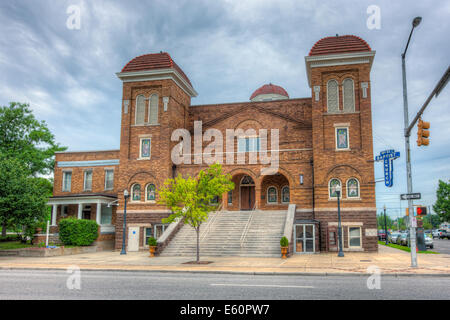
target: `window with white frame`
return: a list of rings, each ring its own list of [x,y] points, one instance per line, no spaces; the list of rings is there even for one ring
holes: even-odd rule
[[[155,201],[156,199],[156,188],[154,184],[148,184],[146,188],[146,201]]]
[[[338,82],[333,79],[328,81],[327,86],[327,109],[329,113],[334,113],[339,112],[339,89]]]
[[[355,111],[355,107],[354,86],[354,81],[350,78],[348,78],[343,80],[343,111],[346,112],[353,112]]]
[[[329,181],[329,198],[337,198],[337,188],[340,187],[341,187],[341,181],[338,179],[334,178]],[[342,194],[339,196],[342,197]]]
[[[238,152],[258,152],[260,149],[260,138],[258,137],[246,137],[242,138],[238,138]]]
[[[102,204],[101,213],[101,225],[111,225],[112,223],[112,209],[111,205],[110,207],[103,205]]]
[[[65,192],[70,192],[71,190],[71,182],[72,172],[70,171],[67,171],[63,172],[63,178],[62,191]]]
[[[141,138],[140,141],[140,159],[150,159],[151,155],[151,138]]]
[[[289,186],[284,186],[282,189],[282,202],[285,203],[289,203],[290,201],[290,191]]]
[[[84,173],[84,191],[92,191],[92,181],[93,171],[91,170],[85,170]]]
[[[153,232],[153,228],[149,227],[147,227],[146,229],[145,227],[144,234],[144,246],[148,246],[148,240],[150,237],[154,237]]]
[[[360,192],[359,181],[355,178],[350,178],[347,182],[347,197],[350,198],[359,198],[360,196]]]
[[[112,169],[106,169],[105,172],[105,190],[113,190],[114,186],[114,170]]]
[[[139,95],[136,99],[135,116],[135,124],[138,125],[144,125],[145,123],[145,98],[143,95]]]
[[[141,199],[141,186],[138,184],[134,184],[131,189],[132,191],[131,200],[134,201],[140,201]]]
[[[148,119],[149,124],[158,124],[158,103],[159,99],[157,94],[152,94],[154,95],[151,95],[149,103],[149,121]]]
[[[277,195],[277,188],[272,186],[267,189],[267,202],[270,204],[276,203],[278,202]]]
[[[359,248],[362,246],[361,243],[361,227],[348,227],[348,239],[349,247],[352,248]]]
[[[336,150],[349,150],[349,131],[348,127],[337,127],[335,128],[336,146]]]

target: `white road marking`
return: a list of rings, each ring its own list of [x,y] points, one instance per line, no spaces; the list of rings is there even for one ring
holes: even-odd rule
[[[245,284],[209,284],[212,286],[221,286],[240,287],[263,287],[282,288],[315,288],[312,286],[303,286],[285,285],[269,285]]]

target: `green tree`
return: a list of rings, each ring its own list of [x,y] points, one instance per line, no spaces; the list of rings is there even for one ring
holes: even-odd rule
[[[377,215],[377,219],[378,229],[384,230],[385,227],[384,212]],[[386,214],[386,221],[387,229],[393,229],[394,223],[390,216]]]
[[[208,219],[208,214],[218,208],[218,203],[214,203],[214,199],[233,189],[234,185],[231,180],[231,176],[223,173],[221,164],[213,164],[205,171],[201,170],[197,176],[184,178],[180,175],[174,179],[167,179],[159,192],[160,198],[160,203],[165,205],[174,212],[167,218],[163,219],[163,223],[171,223],[178,219],[184,219],[184,223],[189,225],[195,229],[197,237],[197,253],[196,258],[197,264],[200,260],[199,236],[201,224]]]
[[[26,166],[19,160],[11,158],[7,159],[2,156],[0,160],[0,217],[3,227],[3,232],[6,236],[6,230],[9,226],[21,231],[22,242],[26,241],[27,237],[33,235],[36,225],[44,220],[47,214],[46,204],[49,196],[49,189],[51,185],[47,179],[32,177]]]
[[[0,190],[0,201],[6,206],[0,209],[0,224],[2,228],[2,235],[6,235],[7,227],[17,227],[24,228],[25,223],[30,223],[36,219],[29,220],[27,215],[24,216],[26,210],[22,210],[26,198],[30,201],[35,198],[40,199],[43,193],[49,194],[49,181],[37,177],[52,173],[54,166],[54,152],[63,151],[67,149],[56,143],[53,135],[44,121],[38,121],[34,116],[28,104],[12,102],[7,106],[0,106],[0,171],[0,176],[5,177],[10,174],[4,171],[11,167],[12,163],[17,167],[13,170],[17,175],[3,181],[2,190]],[[36,209],[35,215],[38,219],[42,210],[49,210],[39,201],[35,201]],[[24,197],[20,195],[19,191],[24,193]],[[11,210],[17,208],[17,213]],[[29,210],[27,214],[34,215]],[[19,167],[22,172],[17,172]],[[33,176],[36,180],[30,180]],[[18,203],[10,203],[14,200]],[[26,181],[27,185],[22,184]]]
[[[53,172],[54,164],[54,152],[67,150],[63,147],[56,143],[53,135],[48,128],[44,121],[38,121],[34,116],[28,104],[23,104],[15,102],[11,102],[8,106],[0,106],[0,154],[8,158],[14,158],[19,160],[24,163],[32,175],[42,174],[43,175]]]
[[[436,193],[437,199],[434,205],[433,204],[433,209],[439,217],[442,222],[449,222],[450,220],[450,181],[447,183],[441,180],[439,180],[439,185]]]

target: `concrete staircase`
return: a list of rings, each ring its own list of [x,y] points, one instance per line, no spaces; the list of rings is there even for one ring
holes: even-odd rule
[[[264,257],[279,257],[281,253],[280,248],[280,240],[283,234],[286,219],[287,211],[268,211],[257,210],[253,211],[220,211],[211,213],[207,222],[203,223],[200,232],[200,256],[231,256]],[[178,232],[166,248],[162,251],[161,256],[190,256],[195,257],[196,253],[196,234],[193,228],[188,225],[184,225]]]

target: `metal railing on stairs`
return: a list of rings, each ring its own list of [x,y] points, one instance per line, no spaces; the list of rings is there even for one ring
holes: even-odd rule
[[[242,248],[244,245],[245,240],[247,236],[249,230],[253,217],[256,207],[256,202],[254,206],[252,209],[248,220],[247,221],[240,239],[240,247]]]
[[[214,215],[208,223],[205,230],[204,230],[200,236],[200,242],[202,242],[206,237],[209,233],[216,221],[219,216],[222,212],[222,204],[215,213]]]

